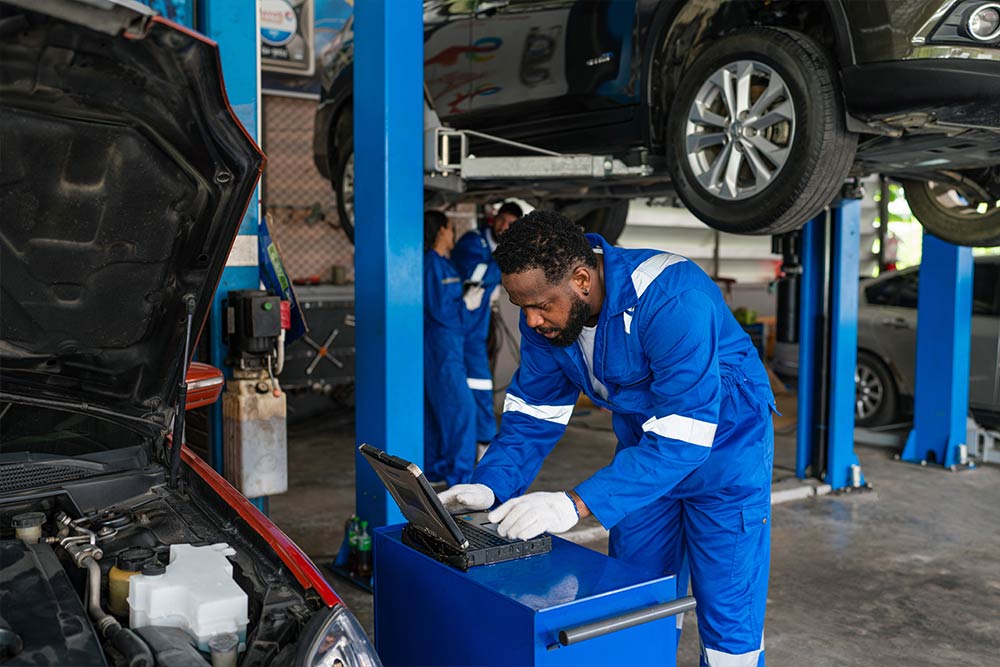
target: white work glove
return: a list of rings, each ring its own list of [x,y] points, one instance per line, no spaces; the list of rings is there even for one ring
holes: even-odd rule
[[[473,311],[479,308],[482,302],[485,292],[485,288],[481,286],[470,286],[465,292],[462,298],[465,304],[466,310]]]
[[[458,484],[438,494],[438,498],[446,508],[453,513],[467,511],[474,511],[487,509],[493,505],[495,498],[493,491],[487,486],[480,484]]]
[[[497,531],[503,537],[525,540],[535,537],[545,532],[560,533],[567,531],[580,520],[573,500],[564,492],[535,492],[509,500],[488,514],[489,522],[499,524]]]

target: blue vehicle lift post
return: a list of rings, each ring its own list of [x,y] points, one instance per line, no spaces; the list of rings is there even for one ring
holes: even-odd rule
[[[368,0],[355,4],[355,70],[354,74],[356,339],[356,442],[369,444],[421,465],[423,461],[423,96],[423,16],[421,3]],[[401,513],[367,462],[356,455],[356,498],[358,514],[374,526],[403,521]]]
[[[970,360],[973,262],[971,248],[952,245],[924,232],[918,292],[918,313],[914,410],[914,423],[901,456],[902,460],[914,463],[935,463],[954,470],[965,462],[966,417],[968,412]]]
[[[252,138],[260,142],[260,108],[258,19],[256,3],[227,2],[208,0],[197,4],[196,30],[218,42],[227,97],[235,113]],[[223,343],[223,317],[222,302],[230,290],[258,289],[260,284],[258,260],[259,197],[255,191],[242,222],[230,256],[219,283],[209,316],[209,329],[204,333],[210,337],[210,364],[222,370],[228,379],[233,372],[224,365],[229,348]],[[220,400],[210,408],[211,436],[210,465],[221,474],[224,468],[222,404]],[[265,498],[250,499],[260,509],[265,509]]]
[[[800,287],[797,459],[796,474],[801,478],[812,476],[823,480],[835,490],[865,486],[865,482],[854,449],[855,367],[857,355],[860,201],[844,198],[805,225],[801,233],[802,273]]]

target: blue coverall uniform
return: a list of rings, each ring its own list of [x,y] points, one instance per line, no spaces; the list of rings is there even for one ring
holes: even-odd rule
[[[465,317],[466,309],[462,300],[463,282],[451,261],[430,249],[424,256],[424,369],[425,395],[425,467],[428,478],[434,481],[446,481],[450,486],[468,481],[475,463],[475,403],[467,382],[463,351],[466,327]]]
[[[581,390],[597,405],[611,410],[618,443],[613,461],[574,489],[600,522],[610,530],[610,555],[664,573],[682,573],[689,566],[702,643],[702,665],[713,667],[763,666],[763,628],[769,567],[770,529],[770,489],[773,460],[773,432],[770,415],[774,402],[767,375],[750,340],[732,316],[715,283],[693,262],[666,252],[614,248],[596,235],[588,235],[596,252],[603,253],[605,294],[596,328],[593,359],[593,376],[606,388],[607,398],[595,391],[578,345],[555,347],[521,320],[521,364],[508,390],[500,430],[471,480],[489,486],[501,502],[524,493],[538,472],[543,460],[562,436]]]
[[[478,442],[490,442],[496,433],[493,397],[493,382],[489,365],[487,343],[489,334],[491,312],[490,299],[501,280],[501,273],[491,254],[495,244],[491,243],[491,230],[487,229],[470,231],[463,235],[452,252],[452,259],[463,279],[468,281],[479,264],[487,264],[487,269],[481,284],[485,291],[480,307],[469,312],[467,319],[468,324],[464,355],[468,377],[467,381],[476,402],[476,438]]]

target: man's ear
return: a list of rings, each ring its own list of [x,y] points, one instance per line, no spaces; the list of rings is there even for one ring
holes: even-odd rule
[[[574,269],[571,279],[571,284],[579,290],[583,292],[588,292],[592,287],[591,283],[592,283],[591,275],[585,266],[581,265]]]

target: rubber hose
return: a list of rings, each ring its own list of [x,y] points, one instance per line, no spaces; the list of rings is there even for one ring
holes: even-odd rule
[[[98,628],[124,658],[126,667],[154,667],[154,659],[149,647],[134,633],[128,629],[122,628],[118,621],[104,611],[101,605],[100,595],[101,585],[101,571],[98,562],[90,557],[83,558],[82,565],[88,570],[88,609]]]
[[[125,659],[126,667],[154,667],[154,658],[148,646],[140,637],[130,630],[117,626],[108,630],[107,637],[113,646]]]

